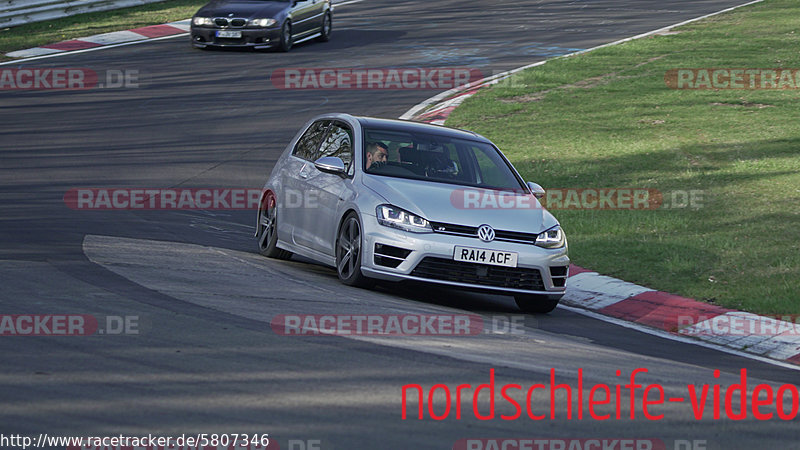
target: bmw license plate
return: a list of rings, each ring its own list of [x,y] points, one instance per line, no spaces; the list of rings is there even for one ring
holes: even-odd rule
[[[454,260],[468,262],[510,267],[517,267],[518,253],[514,252],[500,251],[493,250],[459,246],[455,246],[454,256]]]
[[[242,35],[241,31],[225,30],[220,30],[218,31],[217,32],[217,37],[222,38],[240,38],[243,36]]]

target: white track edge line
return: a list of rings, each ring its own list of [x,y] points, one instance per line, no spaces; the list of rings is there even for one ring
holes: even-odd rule
[[[571,53],[546,60],[537,62],[496,74],[468,84],[450,89],[428,99],[414,106],[399,117],[399,119],[408,120],[425,108],[452,94],[501,78],[503,78],[520,71],[545,64],[547,61],[574,56],[610,46],[616,45],[633,40],[639,39],[656,34],[681,26],[751,5],[763,2],[763,0],[754,0],[746,3],[728,8],[722,10],[684,21],[655,30],[590,48]]]

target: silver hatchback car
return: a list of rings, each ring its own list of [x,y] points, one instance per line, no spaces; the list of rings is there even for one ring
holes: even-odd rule
[[[376,280],[414,280],[514,296],[519,308],[528,312],[545,313],[554,310],[565,291],[569,267],[566,238],[557,220],[538,203],[545,191],[535,183],[526,183],[503,154],[487,139],[472,132],[414,122],[360,117],[344,114],[325,114],[307,122],[281,155],[264,187],[258,213],[256,234],[260,252],[269,257],[285,259],[295,253],[335,268],[343,284],[365,286]]]

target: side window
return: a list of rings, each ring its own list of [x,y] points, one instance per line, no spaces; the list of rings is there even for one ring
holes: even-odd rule
[[[330,122],[329,120],[321,120],[312,124],[309,128],[300,138],[294,148],[292,155],[310,161],[315,160],[314,156],[321,143]]]
[[[501,170],[507,167],[497,154],[490,149],[475,147],[471,147],[470,150],[475,156],[478,166],[478,183],[482,185],[491,186],[503,186],[508,178],[511,174]]]
[[[325,137],[320,148],[319,153],[314,159],[321,157],[330,156],[339,157],[344,162],[347,174],[351,174],[350,170],[352,165],[353,153],[352,149],[353,137],[353,131],[346,125],[339,122],[334,122],[331,126],[328,133]]]

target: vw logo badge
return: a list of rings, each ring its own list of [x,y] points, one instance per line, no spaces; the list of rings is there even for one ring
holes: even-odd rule
[[[495,238],[495,232],[493,228],[487,224],[484,224],[479,227],[477,232],[479,239],[485,242],[492,242]]]

